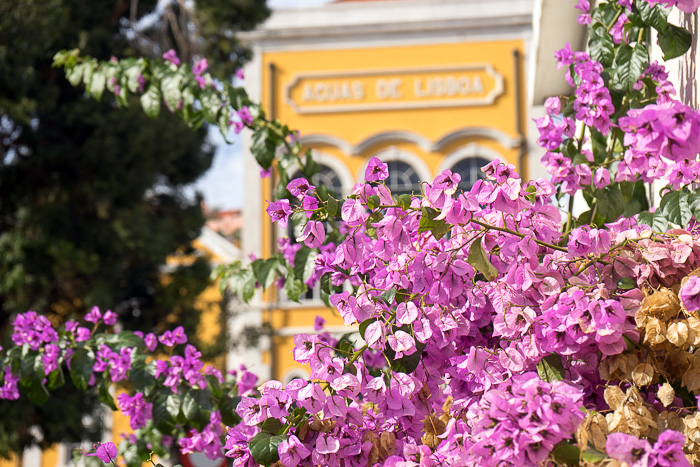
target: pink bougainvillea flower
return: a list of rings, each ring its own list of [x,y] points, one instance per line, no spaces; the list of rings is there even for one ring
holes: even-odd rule
[[[117,454],[117,448],[113,442],[108,442],[103,444],[98,443],[94,446],[97,452],[87,454],[87,456],[96,456],[105,463],[113,463],[116,458]]]
[[[388,170],[388,165],[384,163],[376,157],[372,157],[369,162],[367,168],[365,172],[365,181],[372,182],[387,179],[389,175]]]
[[[692,312],[700,310],[700,277],[696,276],[690,276],[680,289],[679,296],[681,302],[688,312]]]
[[[270,203],[266,211],[270,216],[273,222],[277,221],[282,228],[286,228],[289,217],[293,212],[288,199],[281,200]]]

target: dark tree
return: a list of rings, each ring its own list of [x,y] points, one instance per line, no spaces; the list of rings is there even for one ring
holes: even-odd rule
[[[209,268],[204,258],[164,270],[166,256],[175,254],[185,257],[192,253],[191,241],[197,237],[203,222],[199,199],[188,198],[183,191],[211,165],[213,149],[206,141],[206,129],[193,132],[165,110],[156,121],[147,118],[137,104],[121,110],[106,94],[99,104],[71,85],[51,66],[53,54],[62,49],[80,48],[82,52],[100,59],[148,54],[159,57],[165,47],[183,47],[184,58],[207,57],[212,61],[225,60],[231,62],[217,69],[226,80],[250,54],[231,37],[238,31],[252,28],[269,14],[264,0],[254,1],[196,0],[194,10],[183,10],[184,3],[173,1],[164,9],[156,7],[157,1],[91,0],[4,0],[0,2],[0,272],[0,335],[6,339],[13,314],[33,309],[58,321],[81,315],[95,305],[118,312],[123,327],[151,331],[184,324],[191,332],[199,320],[193,301],[208,283]],[[95,400],[86,400],[74,406],[71,418],[56,408],[0,402],[1,424],[0,455],[20,451],[37,441],[28,426],[39,425],[43,434],[42,446],[95,434],[96,427],[80,428],[81,415],[95,410]],[[65,419],[64,430],[48,426]]]

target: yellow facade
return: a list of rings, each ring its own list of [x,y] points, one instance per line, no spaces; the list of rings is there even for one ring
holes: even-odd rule
[[[353,182],[362,181],[364,168],[370,157],[386,155],[392,151],[430,180],[444,169],[448,157],[457,162],[460,151],[470,147],[472,153],[490,160],[495,157],[518,166],[521,162],[522,121],[526,117],[518,100],[523,100],[523,89],[516,89],[516,75],[522,74],[523,39],[512,39],[382,47],[264,51],[261,58],[261,92],[264,108],[276,118],[300,132],[302,144],[323,155],[322,163],[345,172]],[[270,362],[272,378],[284,381],[309,373],[292,359],[293,331],[311,332],[315,316],[320,315],[327,319],[326,327],[341,329],[343,323],[337,314],[315,300],[295,304],[274,300],[274,293],[264,295],[268,305],[265,318],[276,332],[265,360]],[[263,216],[261,228],[263,256],[273,253],[278,233],[270,226],[269,217]],[[270,182],[264,180],[262,210],[270,196]]]

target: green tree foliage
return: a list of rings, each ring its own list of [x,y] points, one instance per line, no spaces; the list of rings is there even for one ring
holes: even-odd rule
[[[161,37],[146,28],[137,35],[130,30],[149,14],[159,24],[186,26],[187,40],[198,48],[188,48],[184,56],[212,54],[217,61],[226,56],[233,64],[220,70],[231,74],[249,54],[234,41],[223,45],[224,39],[208,40],[254,26],[269,13],[263,0],[229,2],[205,0],[199,17],[196,10],[183,11],[177,1],[168,7],[175,16],[174,23],[156,1],[90,0],[5,0],[0,3],[0,251],[0,336],[4,336],[14,313],[35,309],[58,321],[82,314],[94,305],[113,308],[126,328],[147,330],[171,328],[176,321],[191,331],[199,320],[193,301],[206,285],[210,269],[204,258],[164,272],[165,257],[174,253],[184,256],[192,253],[191,241],[198,236],[203,222],[199,199],[185,197],[183,190],[210,167],[214,149],[205,142],[206,130],[191,132],[178,118],[165,111],[154,121],[145,116],[137,104],[119,111],[112,95],[105,94],[99,103],[85,95],[85,90],[71,86],[61,72],[50,67],[56,50],[75,47],[99,59],[141,55],[138,44],[151,39],[151,56],[160,56],[163,47],[180,46],[173,32],[161,27]],[[99,434],[100,425],[94,397],[74,396],[82,401],[72,405],[68,415],[59,407],[40,407],[17,403],[1,402],[0,455],[17,452],[38,441],[43,448],[57,441],[77,440]],[[96,426],[82,427],[81,416],[92,413]],[[37,437],[26,428],[38,424],[43,435]],[[214,10],[220,7],[222,14],[214,18]]]

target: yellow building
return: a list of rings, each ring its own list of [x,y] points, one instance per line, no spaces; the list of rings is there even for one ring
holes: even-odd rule
[[[394,1],[341,1],[317,8],[278,11],[259,29],[243,37],[254,49],[254,59],[246,68],[246,84],[252,99],[261,101],[268,115],[300,131],[301,144],[311,149],[322,170],[317,179],[347,195],[364,177],[364,167],[373,155],[388,163],[390,171],[389,185],[393,192],[419,192],[419,181],[430,180],[447,168],[460,173],[463,188],[469,188],[481,174],[480,167],[497,158],[515,165],[524,177],[540,176],[539,156],[530,157],[533,111],[526,107],[527,50],[531,41],[532,0],[476,0]],[[230,363],[244,363],[263,377],[285,381],[309,375],[307,370],[294,362],[291,354],[294,333],[312,333],[315,315],[324,316],[329,332],[347,331],[338,315],[324,306],[317,291],[310,291],[301,303],[292,303],[274,291],[257,295],[251,309],[243,319],[271,324],[274,334],[264,348],[230,356]],[[246,160],[243,250],[264,258],[274,251],[279,235],[264,210],[272,196],[270,179],[261,181],[253,157],[247,156]]]

